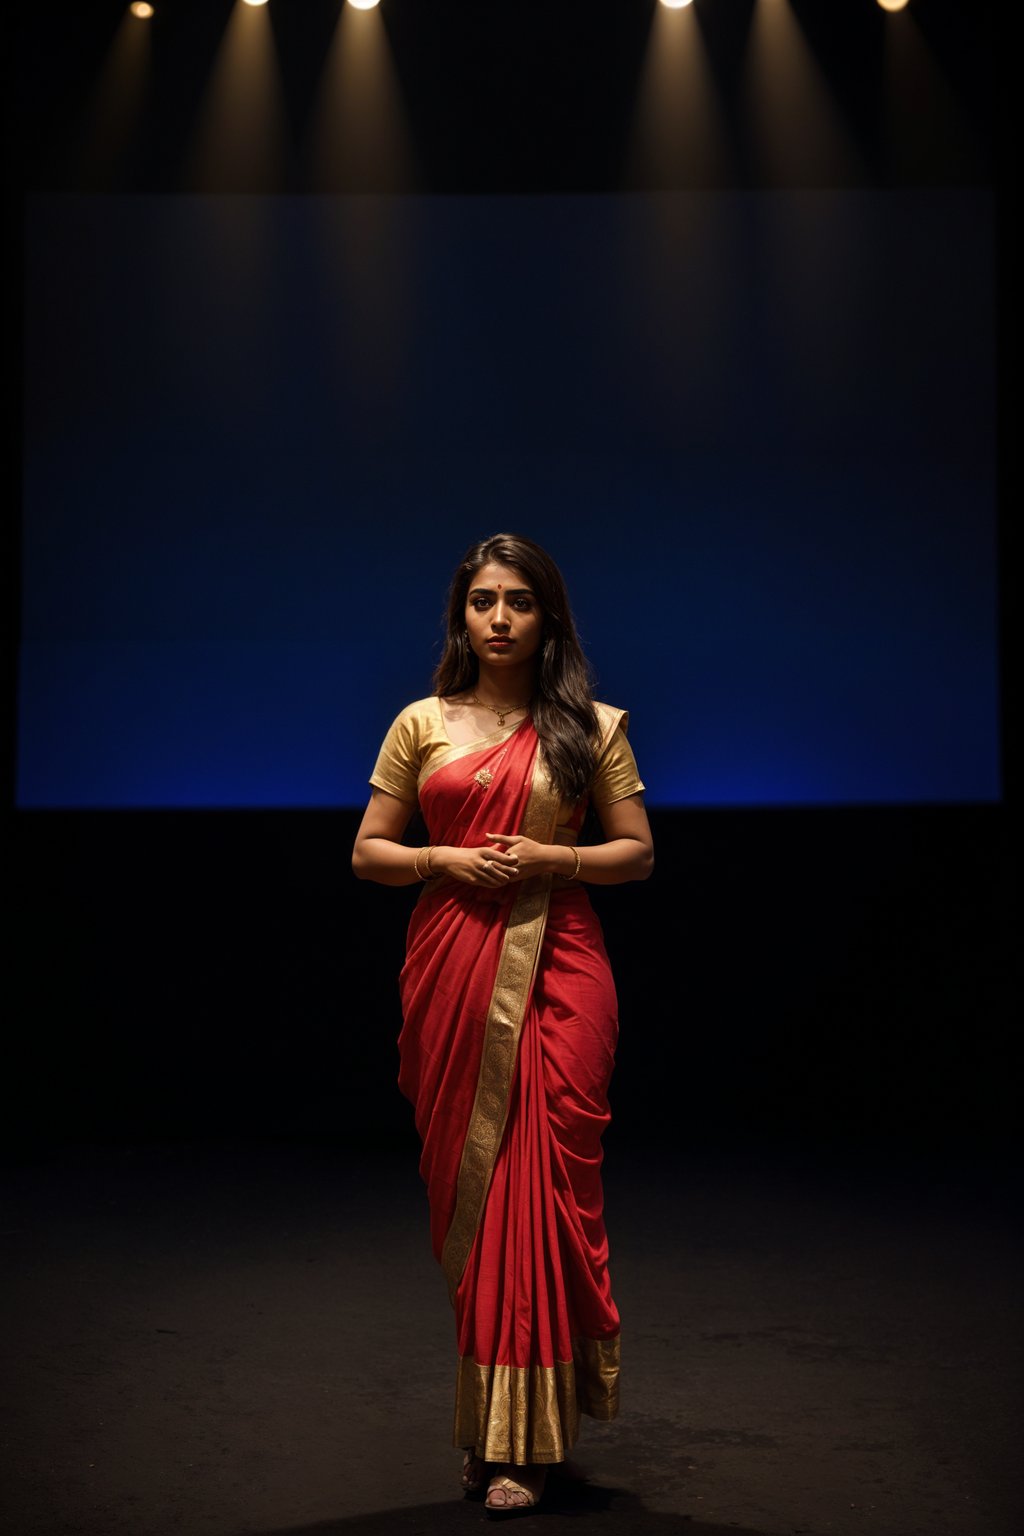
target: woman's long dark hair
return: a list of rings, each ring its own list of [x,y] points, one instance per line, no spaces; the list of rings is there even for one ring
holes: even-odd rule
[[[540,604],[542,615],[542,638],[531,712],[550,778],[566,800],[576,802],[588,791],[595,767],[595,753],[600,728],[593,702],[589,668],[577,636],[564,581],[555,561],[537,544],[517,534],[497,534],[479,542],[468,550],[454,573],[448,595],[446,645],[433,677],[435,693],[445,698],[477,687],[480,665],[469,644],[464,610],[471,581],[482,567],[492,561],[514,569],[525,577]]]

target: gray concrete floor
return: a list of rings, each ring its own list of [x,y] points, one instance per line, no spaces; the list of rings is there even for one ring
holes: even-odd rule
[[[334,1148],[161,1147],[66,1151],[23,1164],[7,1178],[3,1449],[7,1536],[384,1536],[483,1529],[494,1523],[457,1489],[459,1458],[449,1447],[454,1357],[451,1311],[428,1249],[426,1203],[412,1157],[359,1160]],[[623,1317],[624,1411],[613,1425],[586,1425],[575,1457],[588,1482],[559,1482],[542,1508],[516,1525],[524,1531],[579,1517],[589,1530],[751,1536],[1014,1536],[1024,1528],[1018,1449],[1020,1382],[1018,1254],[1000,1199],[893,1174],[811,1174],[705,1158],[670,1166],[657,1154],[612,1154],[606,1168],[613,1279]]]

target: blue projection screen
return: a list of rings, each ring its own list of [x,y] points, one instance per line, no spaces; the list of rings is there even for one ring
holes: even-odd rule
[[[504,528],[545,543],[563,567],[602,698],[631,710],[633,740],[652,804],[683,806],[985,801],[999,798],[995,540],[993,248],[991,197],[982,191],[832,191],[514,197],[39,197],[27,215],[23,589],[16,794],[21,807],[330,806],[362,804],[380,737],[401,705],[430,691],[446,579],[467,544]]]

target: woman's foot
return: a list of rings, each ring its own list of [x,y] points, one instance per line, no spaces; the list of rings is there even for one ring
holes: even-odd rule
[[[492,1513],[500,1515],[525,1514],[535,1507],[543,1494],[546,1477],[546,1467],[538,1465],[508,1465],[500,1468],[490,1481],[484,1507]]]
[[[462,1487],[467,1494],[477,1494],[483,1491],[488,1479],[488,1466],[476,1453],[474,1447],[466,1447],[463,1452],[464,1458],[461,1479]]]

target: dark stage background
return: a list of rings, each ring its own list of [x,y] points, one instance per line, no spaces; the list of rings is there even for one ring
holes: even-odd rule
[[[550,548],[564,569],[603,699],[631,708],[633,741],[654,806],[968,802],[1000,798],[996,648],[994,263],[991,198],[978,189],[774,189],[566,197],[50,198],[31,202],[26,245],[26,447],[17,803],[26,807],[361,805],[378,741],[402,705],[428,691],[447,576],[467,544],[502,527],[524,531]]]

